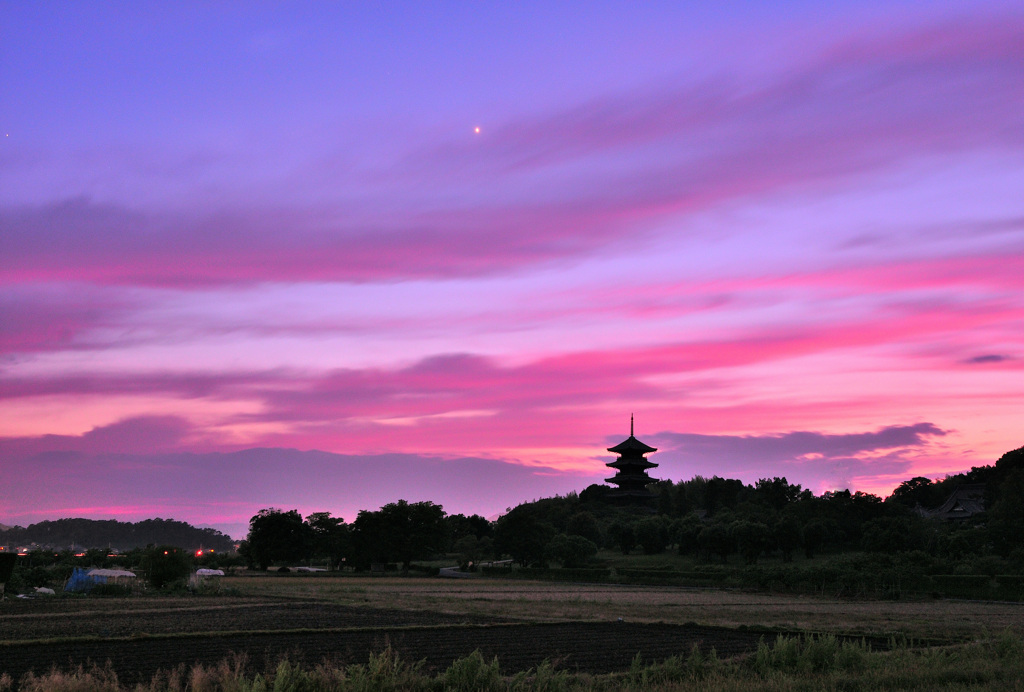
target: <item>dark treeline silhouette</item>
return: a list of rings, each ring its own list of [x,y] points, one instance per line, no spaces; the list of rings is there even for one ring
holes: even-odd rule
[[[886,499],[865,492],[829,491],[818,496],[783,477],[764,478],[751,485],[735,479],[697,476],[683,482],[660,481],[649,486],[655,497],[648,503],[629,506],[607,501],[611,487],[593,484],[581,492],[522,503],[491,524],[480,516],[446,515],[439,504],[398,501],[374,511],[361,511],[351,525],[327,513],[312,514],[304,520],[295,510],[264,509],[251,519],[249,537],[240,550],[251,566],[265,568],[276,562],[318,560],[334,568],[368,569],[373,563],[393,563],[408,570],[413,562],[447,555],[467,564],[483,560],[509,558],[522,565],[576,567],[586,565],[600,548],[657,555],[671,549],[709,563],[725,563],[732,557],[750,565],[767,556],[789,563],[796,556],[811,558],[824,553],[912,554],[938,560],[951,570],[958,562],[995,569],[1024,565],[1024,447],[1004,454],[994,465],[979,467],[935,481],[918,476],[904,482]],[[956,521],[943,521],[929,514],[960,487],[985,484],[985,510]]]
[[[492,525],[482,516],[446,515],[441,506],[430,502],[409,503],[400,499],[375,511],[361,510],[351,525],[325,512],[314,513],[303,519],[296,510],[264,509],[251,519],[249,534],[238,550],[250,566],[265,569],[276,562],[316,561],[335,569],[345,566],[357,569],[368,569],[375,563],[397,563],[408,571],[413,560],[432,558],[437,555],[459,553],[467,563],[493,554]]]
[[[195,527],[185,522],[162,518],[149,519],[133,523],[114,520],[95,520],[80,518],[67,518],[41,522],[25,527],[12,527],[0,534],[0,544],[13,547],[34,545],[49,550],[60,550],[74,548],[109,548],[124,551],[149,545],[173,545],[187,550],[210,549],[220,552],[233,551],[234,543],[230,537],[214,529]]]
[[[1024,447],[1004,454],[994,466],[983,466],[936,481],[919,477],[904,482],[885,500],[873,494],[845,490],[826,492],[818,496],[783,477],[764,478],[751,485],[735,479],[697,476],[684,482],[660,481],[649,486],[656,496],[648,505],[626,508],[604,501],[611,488],[594,484],[580,493],[518,505],[496,523],[495,548],[523,565],[578,562],[581,545],[573,551],[565,547],[564,537],[586,539],[591,555],[599,548],[659,554],[673,547],[681,554],[723,563],[735,554],[749,565],[768,555],[790,562],[797,553],[811,558],[823,552],[859,551],[893,554],[917,551],[949,561],[986,557],[1011,558],[1024,564],[1024,548],[1019,541],[1024,534]],[[953,522],[936,519],[927,511],[941,505],[960,487],[984,483],[985,511]]]

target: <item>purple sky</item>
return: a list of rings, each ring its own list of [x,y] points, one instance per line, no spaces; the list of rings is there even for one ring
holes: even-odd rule
[[[844,487],[886,494],[903,479],[962,471],[1024,444],[1024,11],[1018,2],[678,3],[120,3],[0,2],[0,473],[0,524],[23,524],[65,516],[180,519],[243,535],[248,518],[265,506],[354,514],[402,498],[440,502],[447,511],[493,515],[522,501],[584,487],[607,476],[605,448],[625,437],[634,412],[638,437],[659,448],[654,476],[676,480],[716,474],[751,481],[780,474],[817,492]]]

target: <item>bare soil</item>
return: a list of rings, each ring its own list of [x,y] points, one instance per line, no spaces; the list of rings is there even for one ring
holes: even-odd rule
[[[616,621],[529,623],[500,618],[350,606],[312,601],[269,601],[260,599],[186,598],[178,599],[53,599],[0,605],[0,670],[17,680],[30,670],[40,673],[109,662],[124,683],[147,682],[156,672],[199,663],[209,665],[242,653],[253,671],[267,670],[284,657],[295,663],[313,665],[326,661],[336,664],[360,663],[389,646],[406,662],[423,661],[427,670],[440,670],[478,649],[488,660],[497,656],[505,673],[527,670],[548,661],[568,670],[603,673],[627,669],[638,652],[646,662],[688,653],[695,645],[725,657],[753,651],[764,633],[704,626]]]

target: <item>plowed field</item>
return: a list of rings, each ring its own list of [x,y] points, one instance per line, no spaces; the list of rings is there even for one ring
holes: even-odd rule
[[[212,664],[232,655],[244,653],[254,671],[264,670],[285,656],[295,663],[316,664],[326,660],[336,663],[363,662],[389,645],[404,661],[425,661],[427,669],[443,669],[455,659],[479,650],[488,658],[497,656],[505,673],[528,669],[548,660],[563,668],[596,673],[625,670],[638,652],[646,660],[657,660],[688,651],[696,644],[706,650],[714,647],[721,657],[753,651],[762,634],[702,626],[617,622],[523,623],[428,612],[378,609],[299,601],[274,602],[221,599],[154,599],[141,605],[112,598],[7,604],[0,608],[0,669],[16,680],[30,670],[42,673],[51,669],[109,662],[124,683],[148,680],[158,670],[197,663]]]

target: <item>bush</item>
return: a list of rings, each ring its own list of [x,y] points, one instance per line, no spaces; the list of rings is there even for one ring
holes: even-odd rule
[[[996,575],[995,579],[997,584],[997,597],[1001,600],[1024,600],[1024,576],[1020,575]]]
[[[440,677],[444,690],[453,692],[462,691],[467,692],[486,691],[491,690],[495,692],[503,691],[507,688],[501,675],[497,658],[492,659],[490,663],[486,662],[478,649],[468,656],[455,660]]]
[[[559,563],[564,567],[571,568],[580,567],[596,554],[598,549],[596,544],[580,535],[574,535],[558,534],[547,545],[545,551],[546,557]]]
[[[642,547],[645,554],[652,555],[664,552],[670,540],[668,522],[660,516],[646,518],[637,523],[635,529],[636,540]]]
[[[988,576],[980,575],[967,575],[956,574],[952,575],[934,575],[933,580],[937,591],[947,597],[977,599],[990,598],[992,593],[992,581]]]
[[[141,564],[150,585],[157,589],[173,586],[178,581],[183,586],[191,572],[192,558],[190,554],[174,546],[160,546],[153,548],[147,549],[143,556]]]

